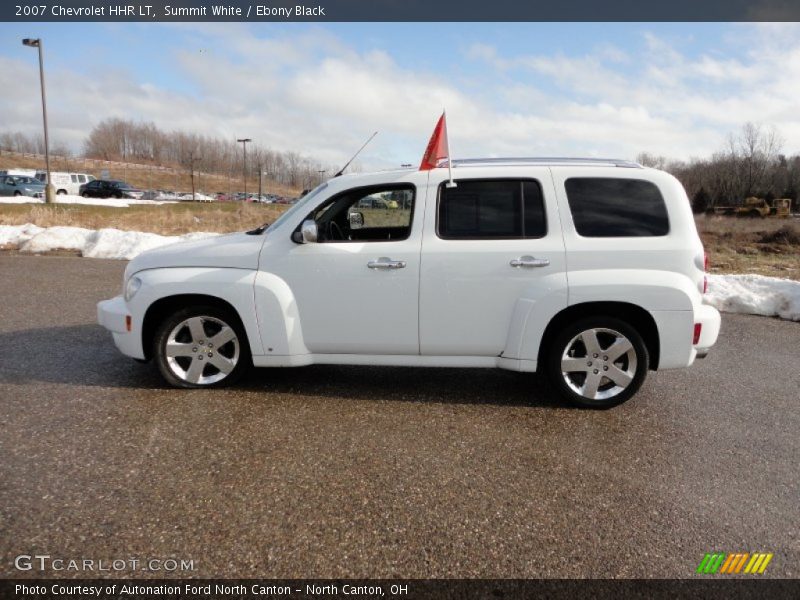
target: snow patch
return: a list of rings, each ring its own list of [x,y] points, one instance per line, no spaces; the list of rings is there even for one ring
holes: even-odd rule
[[[32,224],[16,226],[0,226],[0,247],[17,248],[24,253],[42,253],[54,250],[65,250],[78,251],[83,257],[129,260],[147,250],[183,241],[189,241],[208,238],[221,235],[217,233],[196,232],[177,236],[164,236],[152,233],[125,231],[109,228],[98,230],[61,226],[42,228]]]
[[[44,231],[44,228],[29,223],[21,226],[14,226],[0,225],[0,247],[18,247],[29,240],[34,236]]]
[[[54,199],[54,204],[73,204],[127,208],[133,205],[152,205],[175,204],[175,200],[149,200],[121,199],[109,198],[105,199],[91,198],[84,198],[80,196],[70,195],[56,195]],[[0,204],[43,204],[45,200],[36,198],[24,196],[17,197],[0,197]]]
[[[82,251],[86,245],[89,238],[96,233],[94,230],[76,227],[64,226],[54,226],[45,229],[37,233],[19,246],[19,251],[27,253],[41,253],[56,249],[67,250]]]
[[[708,275],[708,291],[705,297],[705,302],[724,312],[772,316],[777,316],[786,320],[800,321],[800,282],[786,279],[750,274],[741,275]]]

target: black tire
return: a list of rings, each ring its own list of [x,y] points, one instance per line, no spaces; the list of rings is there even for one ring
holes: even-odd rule
[[[247,370],[252,363],[249,345],[244,329],[238,316],[232,311],[213,306],[195,306],[178,310],[167,318],[158,326],[153,341],[152,354],[163,378],[172,386],[183,388],[203,388],[222,387],[236,382]],[[215,328],[220,322],[234,330],[238,347],[238,358],[232,371],[219,380],[204,382],[192,382],[176,374],[176,370],[183,370],[188,376],[190,367],[198,357],[202,355],[201,361],[218,350],[214,349],[208,354],[209,347],[202,348],[199,344],[193,345],[201,351],[190,356],[180,356],[173,359],[178,365],[174,368],[170,363],[166,353],[167,343],[174,329],[184,322],[195,317],[205,318],[203,328],[210,340],[200,340],[205,347],[216,334]],[[212,379],[223,372],[207,361],[202,367],[201,378]],[[220,346],[218,354],[230,360],[234,355],[232,343],[227,343]],[[178,335],[190,335],[187,325]]]
[[[58,189],[56,193],[58,195],[66,195],[67,193],[67,191],[63,189]]]
[[[84,198],[88,198],[90,197],[88,193],[86,192],[84,192],[80,195]]]
[[[599,409],[607,409],[625,402],[637,392],[646,378],[649,367],[649,355],[643,339],[636,329],[624,321],[610,316],[596,316],[584,318],[569,325],[556,335],[545,356],[545,373],[552,385],[565,400],[580,407]],[[609,350],[609,345],[615,341],[613,333],[619,334],[630,342],[631,348],[627,353],[617,358],[604,354],[602,350]],[[602,330],[594,334],[599,343],[600,353],[590,353],[581,339],[575,340],[581,334],[591,330]],[[567,378],[577,388],[586,389],[588,384],[587,378],[594,376],[600,381],[597,391],[601,397],[591,398],[581,394],[568,383]],[[581,359],[581,371],[585,359],[587,371],[562,372],[562,358]],[[617,377],[621,377],[620,372],[626,373],[630,380],[625,387],[615,393],[615,389],[621,386],[604,375],[603,370],[608,371],[612,369]]]
[[[20,197],[22,195],[21,192],[17,191],[15,191],[13,195],[15,197]]]

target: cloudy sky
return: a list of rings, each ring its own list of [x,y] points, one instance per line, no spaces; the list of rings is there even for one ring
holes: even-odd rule
[[[323,24],[0,24],[0,71],[5,79],[0,100],[0,131],[41,132],[41,119],[35,51],[20,44],[21,37],[44,38],[51,136],[79,150],[85,134],[100,120],[112,116],[155,122],[159,126],[223,137],[246,136],[273,149],[294,150],[332,164],[340,163],[376,129],[381,132],[362,158],[363,165],[379,167],[418,161],[441,110],[446,106],[453,156],[555,155],[635,157],[642,150],[678,159],[709,154],[723,145],[727,135],[748,120],[777,127],[785,140],[784,151],[800,151],[800,26],[741,24]]]

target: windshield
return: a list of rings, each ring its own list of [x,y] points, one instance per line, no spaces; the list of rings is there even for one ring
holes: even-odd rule
[[[266,231],[268,232],[272,231],[278,227],[284,222],[292,217],[295,213],[300,212],[307,206],[310,200],[316,196],[322,191],[328,187],[328,183],[324,183],[319,186],[307,194],[285,212],[273,223],[269,227]]]

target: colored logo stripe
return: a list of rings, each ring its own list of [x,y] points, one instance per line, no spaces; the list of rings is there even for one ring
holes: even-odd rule
[[[708,574],[714,574],[718,572],[721,574],[738,574],[742,572],[748,574],[763,574],[767,566],[773,558],[773,553],[706,553],[703,558],[696,571],[697,573]]]
[[[709,554],[707,553],[697,569],[697,573],[715,574],[725,558],[725,553],[719,553]]]

